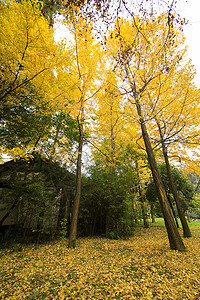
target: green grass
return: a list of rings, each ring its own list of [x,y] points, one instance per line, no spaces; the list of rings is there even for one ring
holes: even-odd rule
[[[200,230],[200,220],[196,221],[193,221],[189,223],[189,226],[193,228],[198,229]]]
[[[162,218],[156,218],[156,222],[152,224],[151,222],[151,226],[156,227],[160,227],[165,226],[164,221],[164,219]],[[193,228],[197,230],[200,230],[200,220],[196,221],[194,221],[188,222],[190,228]],[[181,225],[180,218],[179,220],[178,218],[178,222],[181,227]]]

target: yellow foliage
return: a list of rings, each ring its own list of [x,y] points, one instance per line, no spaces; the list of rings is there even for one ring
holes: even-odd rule
[[[16,159],[22,158],[23,159],[29,159],[33,156],[29,153],[32,153],[33,151],[34,146],[32,145],[30,145],[25,148],[27,149],[23,149],[19,147],[13,147],[12,149],[8,149],[4,147],[0,147],[0,151],[1,155],[7,155],[15,158]]]
[[[70,18],[66,18],[63,22],[67,27],[73,38],[70,49],[73,56],[73,60],[71,65],[68,69],[73,75],[72,79],[73,83],[73,87],[68,97],[72,102],[70,106],[71,114],[76,117],[80,115],[80,111],[82,111],[82,117],[86,115],[87,117],[87,111],[93,100],[93,95],[97,92],[100,87],[100,74],[102,71],[101,59],[102,53],[100,46],[97,42],[92,32],[92,23],[88,22],[86,17],[79,15],[78,16],[72,7],[69,11],[63,12],[63,14],[70,14]],[[82,110],[86,110],[84,114]]]
[[[28,82],[31,81],[35,87],[43,91],[44,95],[48,90],[44,83],[48,81],[46,77],[50,77],[56,62],[57,50],[56,44],[54,43],[53,30],[49,28],[47,21],[42,17],[39,8],[40,4],[35,1],[23,1],[20,3],[10,0],[1,7],[1,11],[0,22],[1,20],[0,36],[1,70],[1,74],[3,78],[3,86],[4,90],[9,89],[11,84],[11,91],[24,85],[24,81]],[[8,99],[12,102],[12,96]],[[12,21],[12,27],[11,24],[11,19]]]
[[[26,97],[33,99],[32,102],[37,108],[43,107],[43,116],[53,114],[57,111],[63,109],[67,110],[67,105],[66,94],[68,94],[70,88],[66,82],[71,82],[67,79],[64,87],[63,82],[59,83],[59,78],[56,73],[56,69],[61,68],[65,59],[65,65],[70,64],[69,53],[66,52],[63,45],[57,45],[54,40],[54,34],[53,29],[50,29],[47,20],[41,14],[40,8],[42,4],[37,1],[22,1],[19,3],[13,0],[9,0],[1,4],[0,25],[0,62],[1,66],[0,75],[0,81],[1,85],[0,94],[0,107],[1,115],[4,119],[4,112],[14,109],[26,101]],[[2,151],[15,157],[25,157],[28,152],[32,152],[35,141],[31,145],[27,145],[26,149],[17,148],[9,149],[4,148]],[[47,138],[44,133],[38,132],[38,137]],[[18,120],[23,124],[23,120],[19,116]],[[65,78],[69,79],[69,73]],[[47,126],[49,124],[44,124],[43,127]],[[38,113],[33,111],[33,115]],[[26,104],[24,104],[27,110]]]
[[[199,107],[200,92],[195,85],[193,81],[195,74],[194,68],[190,61],[185,56],[187,49],[184,44],[185,39],[181,30],[176,24],[168,25],[168,15],[163,14],[159,16],[145,19],[137,16],[133,19],[128,21],[121,19],[117,20],[114,30],[110,31],[105,42],[109,54],[112,59],[113,69],[119,79],[119,84],[127,94],[126,99],[124,96],[124,104],[128,118],[135,118],[135,122],[141,123],[140,117],[135,117],[136,107],[136,99],[140,105],[141,115],[146,125],[153,146],[159,147],[160,139],[158,128],[156,121],[159,121],[162,131],[166,146],[172,158],[179,148],[188,153],[185,149],[195,148],[199,150]]]

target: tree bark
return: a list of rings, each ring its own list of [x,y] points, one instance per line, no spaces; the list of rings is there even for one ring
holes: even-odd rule
[[[172,210],[172,211],[175,221],[177,228],[179,228],[179,226],[175,211],[173,207],[173,205],[169,197],[169,194],[168,197],[167,195],[170,206]]]
[[[70,227],[69,242],[68,247],[71,248],[75,248],[76,246],[77,225],[78,221],[79,206],[80,202],[81,192],[81,160],[82,156],[83,138],[83,123],[82,125],[79,121],[79,143],[78,150],[77,167],[76,186],[76,190],[74,202],[73,206],[72,217]]]
[[[138,180],[138,190],[141,204],[142,216],[143,218],[144,228],[149,228],[149,225],[146,218],[144,204],[144,200],[141,189],[140,182],[141,181],[140,178],[138,163],[137,158],[136,159],[136,169]]]
[[[191,222],[191,219],[188,211],[186,211],[187,219],[188,217],[188,222]]]
[[[141,199],[141,207],[143,219],[144,228],[149,228],[149,225],[146,217],[144,203],[143,199]]]
[[[151,215],[152,223],[155,223],[155,219],[154,210],[154,206],[152,202],[150,205],[150,211]]]
[[[158,126],[160,137],[161,139],[162,149],[165,161],[167,172],[169,180],[170,188],[174,198],[177,208],[178,212],[181,222],[183,229],[183,236],[186,237],[190,237],[192,236],[186,219],[185,216],[184,210],[183,210],[181,202],[178,196],[178,193],[176,188],[171,170],[167,153],[167,151],[164,140],[162,132],[160,125],[158,121],[156,121]]]
[[[135,224],[136,224],[140,223],[138,221],[137,210],[135,200],[134,198],[133,200],[132,206],[133,210],[133,214],[135,222]]]
[[[179,233],[174,220],[171,209],[169,205],[165,190],[160,176],[154,155],[149,136],[147,131],[140,104],[138,97],[136,93],[134,93],[134,96],[138,115],[140,119],[139,119],[142,132],[142,134],[146,149],[154,181],[157,190],[158,196],[160,203],[167,231],[169,240],[170,248],[174,250],[183,251],[181,252],[186,251],[185,245],[184,244]]]

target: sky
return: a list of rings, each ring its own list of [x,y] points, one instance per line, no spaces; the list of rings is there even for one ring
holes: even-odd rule
[[[200,86],[200,0],[177,0],[177,5],[176,11],[181,14],[182,17],[185,17],[188,22],[184,29],[184,33],[186,37],[186,43],[188,46],[188,56],[191,58],[194,65],[196,69],[197,73],[195,80],[196,83],[199,88]]]
[[[195,79],[196,86],[197,85],[200,89],[200,0],[176,0],[176,7],[175,11],[188,21],[188,23],[184,28],[184,33],[186,37],[186,43],[188,46],[188,57],[191,58],[197,72]],[[61,24],[57,24],[56,26],[58,30],[57,29],[56,39],[57,41],[63,38],[67,35],[67,31],[65,27]]]

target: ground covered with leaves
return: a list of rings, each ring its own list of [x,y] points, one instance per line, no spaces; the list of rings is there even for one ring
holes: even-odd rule
[[[78,239],[76,249],[67,249],[67,241],[62,240],[46,244],[25,246],[18,244],[11,248],[1,250],[0,273],[0,299],[111,299],[188,299],[200,299],[200,231],[196,229],[192,229],[193,238],[183,240],[187,248],[187,252],[183,253],[170,250],[165,229],[162,227],[153,227],[148,229],[137,229],[132,237],[127,240],[110,240],[102,238],[90,238]]]

